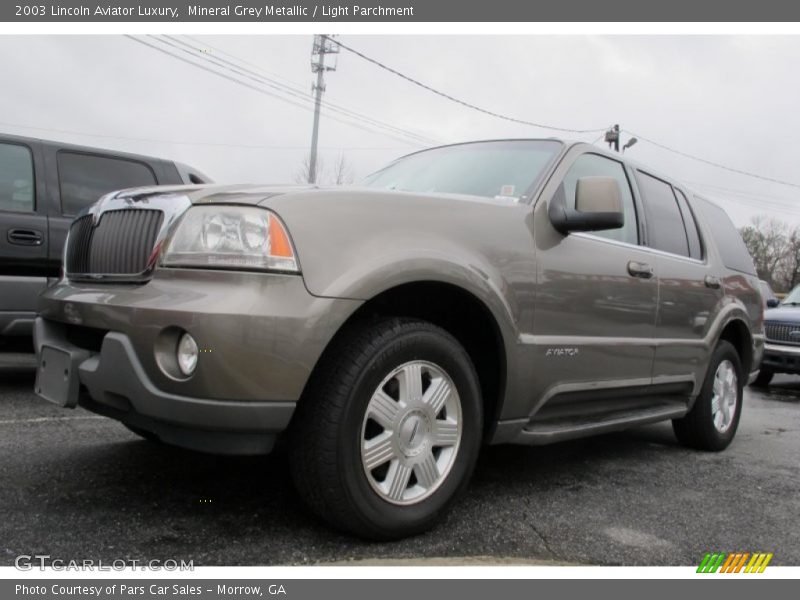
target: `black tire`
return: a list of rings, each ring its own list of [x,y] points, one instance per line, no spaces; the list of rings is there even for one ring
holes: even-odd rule
[[[152,442],[158,443],[162,443],[159,437],[154,433],[144,429],[131,425],[124,423],[122,423],[124,427],[133,433],[146,440]]]
[[[752,385],[756,387],[764,387],[768,386],[771,382],[775,374],[774,372],[766,368],[762,367]]]
[[[739,356],[733,345],[726,341],[722,340],[718,344],[712,356],[706,378],[699,394],[691,411],[683,418],[673,420],[673,427],[676,437],[683,445],[700,450],[715,451],[724,450],[731,443],[737,430],[742,410],[744,376]],[[714,382],[718,367],[725,361],[730,361],[736,374],[736,403],[733,416],[729,427],[724,433],[715,426],[712,411],[712,402],[714,395]]]
[[[313,512],[336,528],[371,540],[390,540],[417,534],[431,528],[467,485],[474,468],[481,444],[482,428],[482,406],[479,382],[470,358],[461,345],[443,329],[423,321],[395,318],[383,318],[355,325],[337,339],[316,370],[298,406],[290,431],[290,459],[294,481],[301,496]],[[362,429],[368,404],[375,391],[392,371],[411,361],[427,361],[444,370],[455,387],[461,404],[462,434],[448,473],[430,495],[412,504],[401,505],[390,503],[376,492],[369,480],[361,458]]]

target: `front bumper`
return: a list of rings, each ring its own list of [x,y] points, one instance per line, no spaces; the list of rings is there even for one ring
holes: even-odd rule
[[[765,348],[761,364],[761,369],[766,368],[777,373],[781,373],[800,374],[800,346],[794,346],[778,344],[767,342]]]
[[[300,277],[263,274],[164,269],[145,285],[81,285],[63,282],[44,292],[34,330],[35,343],[40,359],[36,391],[48,399],[58,396],[62,405],[78,405],[158,435],[163,441],[192,449],[220,453],[253,454],[269,452],[276,435],[286,429],[309,375],[329,340],[360,302],[356,301],[314,297],[307,292]],[[194,375],[186,380],[178,380],[163,372],[155,360],[155,346],[163,330],[176,327],[189,331],[202,349]],[[43,352],[64,359],[55,378],[42,363]],[[46,385],[50,393],[38,391]]]

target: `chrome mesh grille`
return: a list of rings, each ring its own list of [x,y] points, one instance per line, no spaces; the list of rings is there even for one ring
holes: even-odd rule
[[[767,322],[765,325],[766,340],[779,342],[796,344],[800,345],[800,324]]]
[[[122,209],[103,212],[98,224],[93,227],[93,215],[86,215],[74,221],[70,229],[68,247],[66,253],[66,268],[68,276],[95,275],[137,275],[145,271],[163,221],[163,214],[160,210],[137,209]]]

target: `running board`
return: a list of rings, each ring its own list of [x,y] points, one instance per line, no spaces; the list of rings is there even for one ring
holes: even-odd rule
[[[686,400],[668,400],[642,408],[623,410],[581,417],[577,416],[529,422],[512,443],[532,445],[542,445],[599,434],[623,430],[628,428],[683,417],[688,411]]]

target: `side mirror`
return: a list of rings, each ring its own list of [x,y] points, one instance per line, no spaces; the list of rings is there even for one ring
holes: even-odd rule
[[[768,298],[766,302],[766,306],[769,308],[773,308],[778,307],[780,303],[778,299],[776,298]]]
[[[560,233],[565,234],[574,231],[595,231],[620,228],[624,226],[624,217],[620,187],[616,179],[609,177],[586,177],[578,179],[576,187],[575,208],[568,206],[563,183],[556,192],[549,205],[548,210],[549,217],[553,225]]]

